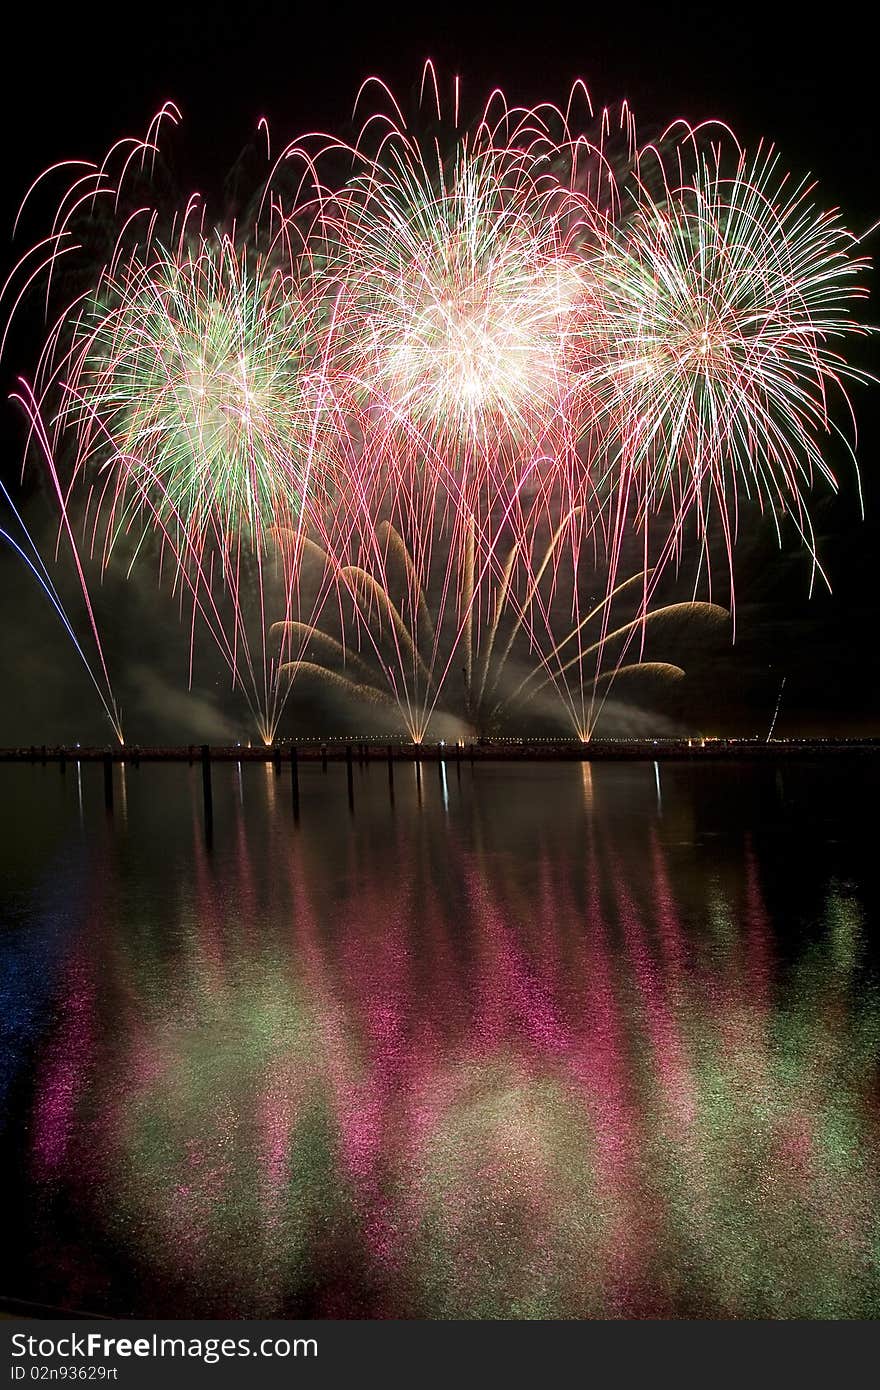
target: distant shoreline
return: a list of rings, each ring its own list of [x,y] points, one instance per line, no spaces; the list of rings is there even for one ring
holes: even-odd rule
[[[420,745],[379,739],[311,739],[286,740],[272,747],[228,745],[130,746],[54,746],[0,747],[0,762],[35,764],[102,761],[122,762],[136,766],[141,762],[201,763],[205,758],[212,762],[291,762],[292,758],[306,762],[375,762],[400,761],[499,762],[616,761],[672,760],[692,761],[814,757],[845,754],[861,756],[880,753],[880,739],[723,739],[595,740],[588,743],[553,739],[493,740],[474,743],[424,743]]]

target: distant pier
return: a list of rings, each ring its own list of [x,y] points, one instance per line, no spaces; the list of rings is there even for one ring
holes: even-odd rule
[[[373,739],[333,738],[282,740],[272,745],[89,746],[84,745],[0,747],[0,762],[41,764],[58,763],[63,771],[69,762],[129,763],[135,767],[148,762],[201,762],[202,766],[212,762],[272,762],[279,771],[282,763],[318,762],[325,766],[329,762],[345,763],[350,771],[355,749],[358,763],[385,762],[390,766],[395,762],[455,761],[484,762],[634,761],[655,760],[701,761],[822,757],[838,754],[868,755],[880,752],[880,738],[820,739],[708,738],[639,740],[500,739],[450,742],[389,742],[385,735]],[[298,794],[298,770],[291,773]]]

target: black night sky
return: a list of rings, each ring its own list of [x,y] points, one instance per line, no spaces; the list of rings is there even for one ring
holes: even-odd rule
[[[513,101],[564,100],[573,78],[583,76],[597,106],[630,100],[644,138],[675,119],[724,118],[747,146],[766,136],[778,143],[791,170],[817,175],[825,204],[842,206],[851,229],[862,232],[880,217],[877,124],[878,59],[867,6],[659,5],[642,14],[634,5],[506,7],[446,6],[406,11],[255,3],[227,7],[208,3],[188,10],[176,5],[17,7],[14,40],[7,34],[3,83],[4,174],[0,196],[4,276],[15,258],[9,235],[18,200],[35,175],[58,158],[100,156],[114,137],[141,131],[163,100],[175,100],[184,114],[170,157],[180,190],[200,189],[216,205],[232,167],[265,114],[279,143],[307,129],[345,130],[360,80],[375,72],[404,95],[417,86],[424,58],[434,58],[442,81],[458,74],[474,108],[498,84]],[[858,425],[867,521],[859,522],[857,492],[843,456],[835,459],[842,489],[837,499],[817,494],[813,510],[820,551],[835,591],[807,597],[809,568],[792,535],[780,556],[769,525],[744,526],[738,554],[738,643],[695,652],[689,666],[688,716],[701,727],[748,734],[765,728],[782,674],[786,676],[786,701],[778,733],[879,733],[876,552],[880,513],[878,388],[853,388]],[[0,606],[4,676],[0,691],[0,744],[107,737],[96,702],[54,620],[9,552],[0,553]],[[195,703],[185,706],[185,643],[164,644],[146,593],[133,593],[126,613],[104,612],[106,643],[142,740],[219,734],[221,699],[209,661]],[[1,475],[17,487],[22,431],[14,411],[3,402]],[[33,361],[26,328],[13,338],[0,370],[3,397]],[[858,363],[877,372],[877,347],[863,343],[852,349]],[[864,322],[880,321],[876,293],[860,313]],[[865,249],[877,257],[876,234]]]

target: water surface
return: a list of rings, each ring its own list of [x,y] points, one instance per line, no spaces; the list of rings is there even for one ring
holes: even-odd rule
[[[877,942],[880,866],[865,805],[877,804],[880,776],[870,761],[784,765],[514,764],[395,766],[393,796],[383,764],[354,768],[354,812],[349,811],[345,766],[301,765],[299,822],[295,822],[287,767],[215,765],[213,839],[205,841],[200,768],[170,765],[116,768],[113,815],[106,814],[101,766],[0,767],[1,1147],[4,1205],[0,1295],[71,1310],[141,1316],[671,1317],[876,1316],[880,1310],[880,1005]]]

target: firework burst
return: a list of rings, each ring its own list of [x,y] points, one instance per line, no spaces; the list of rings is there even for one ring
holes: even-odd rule
[[[619,519],[633,498],[637,525],[668,502],[676,547],[687,517],[693,514],[705,542],[712,512],[720,517],[731,564],[740,500],[749,497],[778,517],[791,515],[814,555],[806,497],[817,476],[834,486],[834,474],[822,451],[824,438],[837,429],[829,412],[829,397],[861,374],[837,350],[843,337],[865,331],[852,318],[851,305],[866,293],[859,283],[867,261],[853,254],[856,242],[836,213],[816,210],[811,185],[791,181],[773,150],[760,149],[754,158],[737,152],[731,173],[722,144],[702,153],[694,135],[660,161],[655,149],[643,155],[629,213],[609,227],[594,264],[602,302],[589,384]]]
[[[130,258],[104,278],[74,327],[57,426],[76,437],[78,467],[94,469],[109,480],[111,531],[129,525],[132,510],[142,512],[146,498],[153,521],[198,555],[213,538],[225,553],[235,553],[243,541],[263,552],[273,526],[292,523],[301,510],[312,477],[321,394],[320,337],[316,332],[315,309],[288,275],[257,258],[250,266],[248,251],[224,235],[200,236],[173,252],[156,242],[144,258]]]
[[[485,511],[519,486],[523,471],[541,460],[559,470],[573,466],[581,434],[584,327],[596,314],[596,285],[583,246],[594,243],[616,195],[611,167],[602,147],[608,121],[605,113],[596,143],[571,133],[568,113],[551,106],[527,110],[509,107],[497,90],[473,124],[463,124],[457,83],[453,112],[444,112],[431,64],[424,69],[419,119],[410,125],[389,90],[374,79],[363,87],[380,89],[382,109],[371,112],[353,146],[325,136],[315,155],[305,141],[289,146],[276,166],[305,164],[319,191],[326,272],[336,286],[330,353],[336,380],[346,383],[365,443],[361,461],[382,474],[412,468],[436,477],[476,508],[476,491],[485,488]],[[340,153],[351,167],[342,187],[331,192],[318,176],[327,160],[339,167]]]
[[[345,337],[340,354],[352,377],[367,384],[392,432],[403,432],[405,443],[442,460],[491,462],[498,452],[528,457],[549,438],[558,440],[573,407],[577,378],[571,358],[578,316],[587,311],[588,292],[575,257],[567,251],[558,186],[553,179],[545,189],[520,156],[470,151],[460,147],[450,175],[394,157],[387,180],[370,179],[352,189],[346,229]]]

